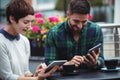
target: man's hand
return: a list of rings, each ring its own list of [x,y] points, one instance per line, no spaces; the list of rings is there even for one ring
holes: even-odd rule
[[[91,53],[87,53],[87,55],[82,57],[84,58],[84,61],[85,62],[82,62],[88,66],[93,66],[97,65],[98,61],[98,58],[100,54],[100,48],[99,48],[97,53],[96,54],[93,50]]]
[[[81,56],[75,56],[72,58],[73,59],[69,61],[64,64],[74,64],[75,66],[79,66],[84,60],[85,59]]]

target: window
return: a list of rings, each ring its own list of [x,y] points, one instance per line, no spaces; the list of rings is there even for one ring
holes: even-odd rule
[[[57,1],[55,0],[37,0],[37,3],[38,5],[41,4],[53,3]]]
[[[5,10],[6,6],[10,0],[0,0],[0,24],[1,24],[6,21],[5,16]]]

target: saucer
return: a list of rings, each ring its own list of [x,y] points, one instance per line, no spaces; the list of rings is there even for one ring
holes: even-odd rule
[[[75,75],[79,74],[79,71],[75,70],[72,72],[68,72],[62,71],[61,74],[67,76]]]
[[[120,71],[120,67],[118,67],[115,69],[108,69],[105,67],[100,69],[102,70],[100,71],[111,72],[115,72]]]

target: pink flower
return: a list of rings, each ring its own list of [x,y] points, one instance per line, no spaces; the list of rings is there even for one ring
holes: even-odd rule
[[[45,28],[41,28],[41,34],[45,34],[46,32]]]
[[[33,16],[35,16],[35,18],[41,18],[43,16],[42,13],[37,13]]]
[[[55,17],[50,17],[48,18],[50,22],[54,22],[58,23],[59,21],[59,19]]]
[[[43,18],[39,18],[37,22],[37,23],[42,24],[44,23],[44,19]]]
[[[32,26],[32,32],[33,32],[37,33],[39,30],[39,26]]]
[[[91,20],[93,19],[93,16],[90,14],[89,13],[88,19]]]

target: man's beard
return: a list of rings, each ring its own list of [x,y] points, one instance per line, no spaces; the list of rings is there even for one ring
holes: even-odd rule
[[[78,33],[82,30],[76,25],[74,25],[69,22],[71,21],[68,21],[68,23],[72,32],[77,33]]]

